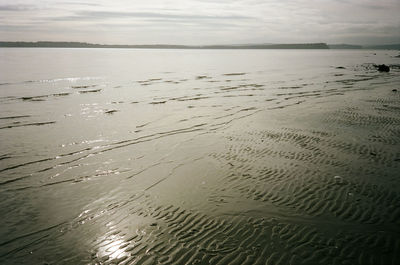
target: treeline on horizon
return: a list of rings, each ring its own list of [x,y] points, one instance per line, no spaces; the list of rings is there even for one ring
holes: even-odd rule
[[[329,45],[325,43],[308,43],[286,44],[255,44],[233,45],[170,45],[166,44],[120,45],[95,44],[82,42],[55,42],[49,41],[27,42],[20,42],[0,41],[0,47],[26,47],[49,48],[126,48],[169,49],[393,49],[400,50],[400,44],[382,45],[367,46],[343,44],[337,44]]]

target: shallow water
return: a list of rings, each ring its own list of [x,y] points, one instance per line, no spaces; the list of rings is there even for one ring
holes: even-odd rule
[[[0,217],[0,263],[9,264],[198,264],[400,264],[400,180],[400,60],[396,51],[277,50],[145,50],[123,49],[10,49],[0,49]],[[391,66],[390,73],[378,73],[373,65],[383,63]]]

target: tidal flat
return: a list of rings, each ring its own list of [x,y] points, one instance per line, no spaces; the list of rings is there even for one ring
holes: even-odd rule
[[[400,264],[400,59],[397,51],[347,50],[194,50],[2,48],[0,54],[0,117],[0,264],[346,264]],[[388,64],[390,72],[377,72],[377,64]]]

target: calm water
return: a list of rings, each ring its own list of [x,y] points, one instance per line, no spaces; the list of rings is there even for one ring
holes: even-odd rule
[[[0,264],[296,264],[400,264],[400,117],[400,59],[397,51],[273,50],[145,50],[123,49],[0,49]],[[373,65],[383,63],[390,65],[390,73],[379,73]]]

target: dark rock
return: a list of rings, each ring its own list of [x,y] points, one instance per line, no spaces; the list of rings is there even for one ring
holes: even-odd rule
[[[340,67],[336,67],[336,69],[347,69],[345,67],[339,66]]]
[[[393,92],[397,92],[399,90],[395,89],[392,89]]]
[[[378,71],[383,72],[389,72],[390,70],[389,66],[388,66],[384,64],[376,66],[378,67]]]

